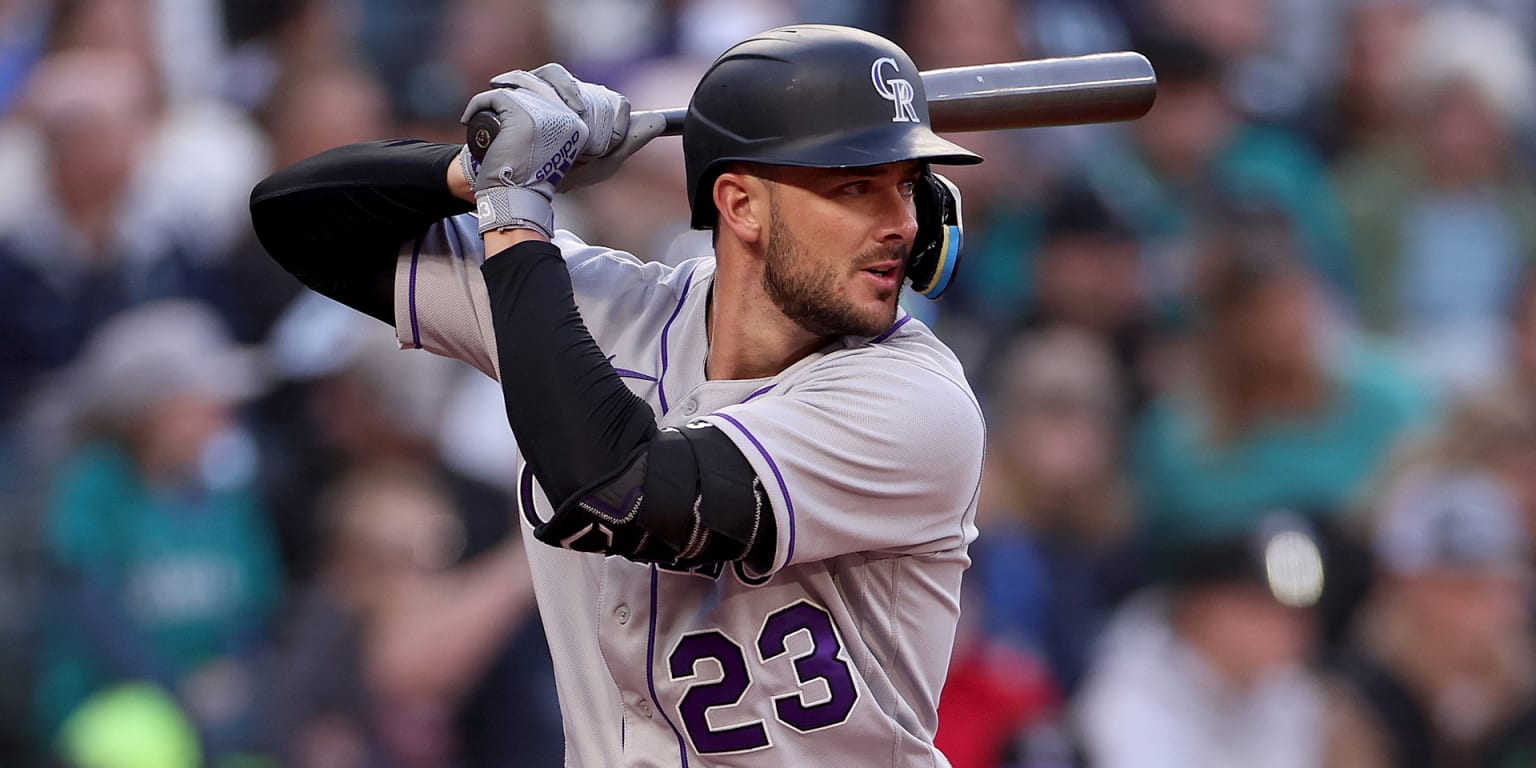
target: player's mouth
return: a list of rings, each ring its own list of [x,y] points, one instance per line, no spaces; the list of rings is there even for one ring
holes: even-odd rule
[[[901,262],[897,260],[890,260],[863,267],[862,272],[870,276],[878,287],[889,289],[893,289],[898,286],[901,276]]]

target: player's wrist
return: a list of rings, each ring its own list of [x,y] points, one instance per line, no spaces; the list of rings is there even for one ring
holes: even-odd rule
[[[554,220],[551,200],[548,191],[536,187],[492,186],[476,190],[475,197],[477,208],[478,229],[482,233],[520,229],[535,231],[547,240],[553,236]]]
[[[474,182],[479,163],[470,154],[466,145],[446,170],[445,181],[448,190],[455,198],[471,203],[475,202]]]
[[[484,233],[483,240],[485,247],[485,252],[488,259],[507,250],[516,245],[528,242],[550,242],[549,238],[534,230],[525,228],[512,228],[514,229],[496,230]]]

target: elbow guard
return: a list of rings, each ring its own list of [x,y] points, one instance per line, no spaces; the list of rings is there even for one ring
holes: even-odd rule
[[[776,527],[771,505],[753,469],[729,438],[712,426],[659,430],[651,440],[630,454],[622,468],[561,504],[549,521],[535,527],[535,537],[549,544],[580,551],[622,556],[631,560],[683,567],[743,560],[757,573],[770,569],[776,545]]]

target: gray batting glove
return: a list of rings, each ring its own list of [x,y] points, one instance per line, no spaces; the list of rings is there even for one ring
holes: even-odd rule
[[[491,79],[490,84],[494,86],[527,89],[563,103],[581,117],[588,129],[588,138],[581,154],[585,159],[604,156],[623,142],[629,130],[630,105],[626,97],[601,85],[585,83],[576,78],[560,64],[549,63],[529,71],[516,70],[503,73]]]
[[[628,132],[622,142],[601,157],[580,157],[570,171],[557,185],[556,192],[563,192],[597,183],[610,177],[619,169],[626,159],[665,130],[666,124],[664,116],[658,112],[644,112],[631,115]]]
[[[497,88],[472,97],[461,118],[465,125],[476,112],[487,110],[495,112],[500,123],[499,133],[486,152],[474,182],[479,232],[527,227],[551,238],[554,229],[552,200],[556,187],[570,170],[589,137],[586,123],[557,97],[553,100],[532,88]]]

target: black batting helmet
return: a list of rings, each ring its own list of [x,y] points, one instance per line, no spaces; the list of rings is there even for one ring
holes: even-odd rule
[[[974,164],[982,158],[936,135],[931,128],[927,100],[920,72],[902,49],[881,36],[859,29],[829,25],[799,25],[772,29],[737,44],[720,56],[702,78],[693,95],[684,124],[683,143],[693,228],[713,228],[717,214],[711,199],[714,181],[733,160],[810,167],[858,167],[918,159],[940,164]]]

